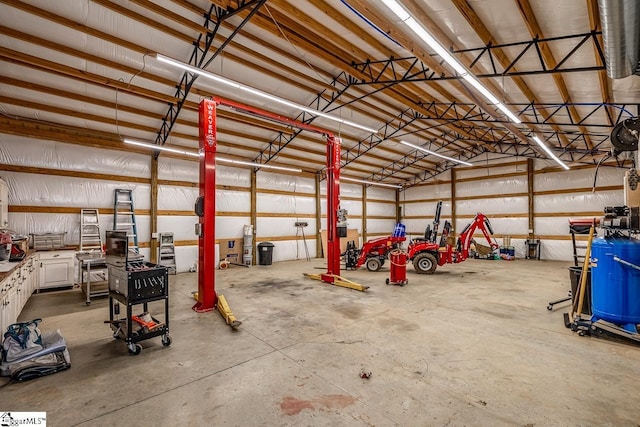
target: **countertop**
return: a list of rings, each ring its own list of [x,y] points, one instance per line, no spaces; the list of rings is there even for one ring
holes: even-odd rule
[[[16,269],[24,264],[31,257],[37,252],[32,249],[29,249],[24,259],[20,261],[13,262],[9,262],[4,264],[0,264],[0,281],[2,281],[11,275]]]

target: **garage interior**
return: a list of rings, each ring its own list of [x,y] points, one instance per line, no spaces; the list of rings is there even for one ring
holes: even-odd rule
[[[9,423],[36,411],[51,425],[173,424],[254,426],[291,425],[435,426],[448,425],[640,425],[636,380],[640,373],[640,191],[637,172],[640,125],[640,5],[631,0],[375,0],[112,0],[0,0],[0,327],[4,335],[0,382],[0,421]],[[32,339],[22,347],[14,345],[28,331]]]

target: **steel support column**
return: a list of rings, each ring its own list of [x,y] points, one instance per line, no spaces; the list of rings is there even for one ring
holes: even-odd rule
[[[321,276],[322,280],[328,283],[333,283],[335,279],[340,273],[340,240],[337,229],[338,210],[340,209],[340,153],[341,139],[332,135],[327,137],[327,245],[327,273]]]
[[[215,158],[217,142],[216,135],[216,101],[205,99],[199,104],[199,144],[200,156],[199,167],[200,179],[199,194],[203,208],[198,221],[200,229],[198,241],[199,250],[198,257],[198,301],[192,308],[197,312],[205,312],[213,310],[217,303],[217,295],[215,289],[215,190],[216,181],[215,174],[216,165]]]

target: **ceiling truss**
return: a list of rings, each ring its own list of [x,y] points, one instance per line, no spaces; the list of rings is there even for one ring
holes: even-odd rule
[[[471,69],[481,61],[485,64],[491,64],[488,72],[474,74],[479,78],[490,78],[560,73],[567,73],[604,70],[604,65],[584,66],[571,66],[570,63],[583,46],[588,46],[589,40],[604,63],[604,56],[599,37],[601,32],[593,31],[589,33],[542,39],[535,38],[528,41],[504,44],[488,44],[483,47],[451,51],[454,55],[459,57],[464,54],[472,55],[469,67]],[[360,63],[353,63],[352,67],[368,77],[355,81],[353,85],[392,84],[410,82],[450,80],[458,80],[463,77],[456,73],[435,71],[427,66],[416,57],[391,58],[385,60],[367,61]],[[544,60],[541,50],[541,45],[566,44],[571,41],[572,47],[554,67],[548,67]],[[495,56],[495,52],[506,48],[518,49],[515,58],[505,67],[499,66],[499,62]],[[531,55],[526,54],[534,52],[538,60],[537,66],[520,66],[523,58],[530,59]]]

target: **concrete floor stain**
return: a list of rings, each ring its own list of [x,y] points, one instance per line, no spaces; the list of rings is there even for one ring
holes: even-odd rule
[[[362,314],[362,308],[356,306],[350,305],[352,306],[346,306],[338,307],[335,309],[346,317],[353,320],[361,318]]]
[[[282,290],[292,290],[289,288],[294,288],[298,289],[302,286],[297,281],[275,280],[263,280],[251,286],[251,290],[256,293],[260,294],[271,293],[275,291]]]
[[[356,398],[346,395],[324,395],[311,400],[306,400],[300,399],[290,396],[285,396],[280,403],[280,408],[285,415],[291,416],[299,414],[303,409],[316,410],[316,409],[320,410],[341,409],[351,405],[356,402]]]
[[[280,404],[280,408],[284,414],[290,416],[299,414],[302,410],[307,409],[314,410],[315,408],[311,401],[298,399],[290,396],[285,396],[282,400]]]

